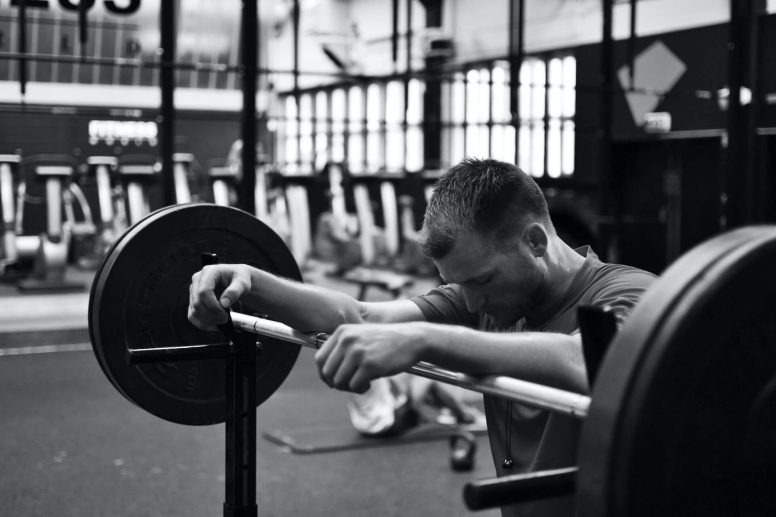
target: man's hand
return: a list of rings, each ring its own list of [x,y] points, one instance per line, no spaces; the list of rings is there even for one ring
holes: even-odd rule
[[[404,324],[351,324],[341,325],[316,353],[315,358],[322,380],[330,386],[338,389],[360,393],[366,392],[372,379],[393,375],[406,370],[421,358],[423,341],[419,325],[412,323]]]
[[[191,323],[202,330],[214,330],[216,326],[225,323],[227,319],[225,309],[229,308],[251,289],[251,276],[248,266],[240,265],[219,264],[206,266],[192,276],[188,313],[188,318]]]

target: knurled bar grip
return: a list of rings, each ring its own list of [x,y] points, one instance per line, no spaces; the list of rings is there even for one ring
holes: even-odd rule
[[[408,369],[409,373],[457,386],[484,394],[503,398],[553,412],[584,419],[587,415],[591,400],[588,396],[505,376],[474,376],[445,369],[426,362],[419,362]],[[322,333],[305,333],[274,321],[235,312],[230,312],[234,328],[248,332],[275,338],[318,350],[329,336]]]

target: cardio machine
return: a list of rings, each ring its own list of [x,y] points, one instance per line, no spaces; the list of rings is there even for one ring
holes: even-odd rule
[[[51,291],[80,290],[84,288],[83,283],[70,281],[66,278],[66,270],[73,231],[85,233],[93,230],[90,210],[82,193],[72,182],[76,168],[75,160],[70,155],[35,155],[20,162],[21,178],[17,187],[13,239],[13,245],[6,249],[7,258],[18,261],[31,259],[33,266],[30,275],[18,281],[17,286],[20,291]],[[34,221],[31,216],[36,212],[44,214],[43,229],[36,234],[24,234],[25,226],[34,227]],[[74,206],[77,202],[85,220],[81,223],[76,223]],[[25,221],[25,208],[30,207],[27,221]],[[44,210],[36,210],[34,205],[42,206]]]

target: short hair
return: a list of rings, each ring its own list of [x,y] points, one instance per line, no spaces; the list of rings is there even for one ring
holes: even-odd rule
[[[420,244],[425,254],[434,259],[442,258],[452,249],[458,236],[471,230],[492,238],[496,242],[506,242],[528,222],[539,221],[549,225],[552,230],[547,203],[542,191],[532,178],[515,165],[492,159],[479,159],[467,158],[454,166],[437,181],[431,198],[427,206],[420,236]]]

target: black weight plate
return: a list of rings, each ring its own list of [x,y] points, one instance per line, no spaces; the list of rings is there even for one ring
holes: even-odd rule
[[[223,263],[246,263],[290,279],[301,281],[301,274],[295,261],[282,239],[263,223],[251,215],[238,209],[208,204],[188,204],[164,208],[153,213],[129,229],[111,248],[96,275],[91,290],[89,305],[89,330],[96,357],[107,377],[124,396],[150,413],[173,422],[190,425],[206,425],[225,421],[225,366],[222,360],[186,361],[130,366],[126,362],[127,348],[149,348],[222,342],[226,339],[218,332],[202,332],[188,322],[187,311],[191,276],[202,267],[201,253],[216,253]],[[299,353],[299,346],[288,342],[261,337],[262,348],[257,367],[257,404],[262,403],[280,386],[292,368]],[[247,313],[259,313],[261,309],[245,306],[240,309]]]
[[[747,227],[719,236],[690,251],[669,268],[644,297],[614,341],[601,368],[581,437],[578,488],[579,516],[685,516],[776,515],[776,395],[776,227]]]

